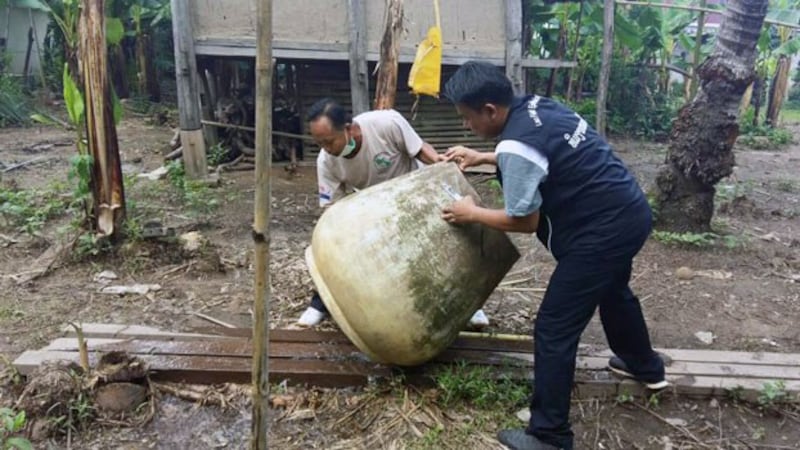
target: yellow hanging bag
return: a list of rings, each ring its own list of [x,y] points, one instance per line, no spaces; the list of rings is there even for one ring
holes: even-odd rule
[[[427,95],[439,98],[438,97],[440,91],[441,77],[442,49],[442,37],[440,19],[439,5],[438,0],[434,0],[435,25],[428,30],[426,38],[418,46],[415,58],[411,68],[408,83],[412,93],[418,95]]]

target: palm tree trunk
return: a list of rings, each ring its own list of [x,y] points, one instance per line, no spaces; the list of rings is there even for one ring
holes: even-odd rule
[[[714,52],[698,69],[697,75],[700,85],[693,101],[683,107],[673,125],[666,162],[659,172],[656,181],[656,194],[659,228],[677,232],[702,232],[710,230],[715,186],[721,179],[731,174],[734,163],[732,148],[739,132],[738,120],[739,106],[743,94],[755,77],[754,64],[757,55],[756,46],[767,10],[768,0],[731,0],[726,7]]]

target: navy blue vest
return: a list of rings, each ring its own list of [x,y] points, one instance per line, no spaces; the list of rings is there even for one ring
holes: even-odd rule
[[[517,140],[535,148],[547,158],[549,165],[547,178],[539,187],[543,199],[537,235],[557,259],[569,253],[592,254],[630,245],[633,238],[643,241],[640,235],[649,233],[652,219],[650,209],[643,193],[633,176],[615,155],[607,142],[578,114],[554,100],[538,96],[516,97],[511,106],[506,124],[498,140]]]

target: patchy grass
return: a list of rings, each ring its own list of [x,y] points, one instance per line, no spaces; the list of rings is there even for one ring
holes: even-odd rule
[[[652,232],[652,235],[655,240],[667,245],[674,245],[701,248],[708,248],[718,246],[722,246],[729,249],[741,247],[745,242],[743,237],[730,234],[720,234],[712,232],[698,233],[679,233],[657,230]]]
[[[185,170],[182,162],[174,161],[167,165],[168,172],[167,177],[170,183],[176,189],[180,202],[181,200],[194,215],[207,215],[213,212],[219,207],[220,203],[217,193],[213,192],[208,186],[201,181],[193,181],[186,178]]]
[[[753,125],[754,113],[753,107],[746,110],[739,120],[740,126],[740,135],[737,142],[750,148],[756,150],[775,150],[785,147],[793,142],[793,136],[792,132],[785,128],[779,126],[773,127],[765,125],[762,118],[761,124],[757,125]]]
[[[48,221],[61,215],[69,208],[72,199],[62,183],[52,183],[43,189],[17,189],[13,187],[0,186],[0,225],[30,234],[38,233]]]
[[[797,183],[795,180],[787,179],[776,181],[775,185],[776,189],[783,192],[791,193],[797,190]]]
[[[792,124],[800,124],[800,109],[783,109],[780,114],[781,120],[782,123],[787,125]]]
[[[475,448],[476,438],[493,439],[497,430],[507,428],[517,428],[523,426],[515,414],[519,409],[526,407],[530,394],[530,384],[525,381],[515,380],[503,375],[496,376],[497,368],[475,366],[462,362],[446,367],[434,377],[437,387],[436,407],[447,410],[448,414],[459,419],[444,426],[440,424],[427,429],[423,435],[410,443],[409,448],[419,450],[429,450],[462,446],[466,448]]]
[[[458,401],[465,401],[479,408],[490,408],[500,405],[507,405],[523,406],[529,394],[530,389],[527,383],[516,381],[502,374],[499,378],[493,376],[494,369],[487,366],[471,366],[463,362],[446,368],[435,377],[440,393],[440,400],[444,406],[449,406]]]

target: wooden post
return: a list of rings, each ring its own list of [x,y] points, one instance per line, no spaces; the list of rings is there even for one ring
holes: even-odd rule
[[[350,84],[353,115],[369,110],[369,78],[367,62],[366,12],[364,0],[348,0],[349,14],[348,18],[349,34],[349,56]]]
[[[197,69],[191,20],[189,9],[188,0],[171,0],[176,75],[181,134],[181,140],[183,148],[183,160],[187,177],[194,179],[206,178],[207,172],[206,151],[201,122]]]
[[[505,0],[505,21],[506,37],[505,70],[507,76],[511,81],[515,94],[522,95],[526,89],[525,73],[521,63],[523,53],[522,38],[522,22],[523,12],[521,0]]]
[[[272,45],[272,0],[259,0],[257,4],[256,100],[256,120],[255,209],[253,231],[253,236],[255,243],[255,290],[253,313],[253,362],[252,377],[253,389],[251,450],[267,450],[269,400],[268,363],[269,346],[268,335],[268,317],[270,296],[269,249],[270,243],[271,189],[270,182],[272,154],[272,78],[273,74]]]
[[[107,70],[107,52],[103,0],[82,0],[79,28],[79,45],[82,69],[88,150],[93,159],[91,171],[91,186],[93,194],[93,205],[94,225],[97,232],[105,236],[116,236],[121,231],[125,216],[125,203],[123,181],[113,108],[110,83]]]
[[[611,65],[613,57],[614,24],[615,12],[615,0],[604,0],[604,32],[600,75],[598,85],[598,90],[596,100],[596,130],[600,135],[605,137],[606,133],[607,113],[607,95]]]
[[[397,87],[400,33],[402,32],[403,14],[403,0],[386,0],[386,10],[384,30],[380,45],[380,56],[375,95],[375,109],[390,109],[394,107]]]

